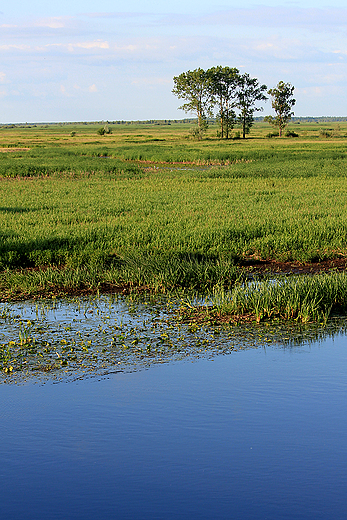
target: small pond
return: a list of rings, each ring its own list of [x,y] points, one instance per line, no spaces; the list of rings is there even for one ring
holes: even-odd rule
[[[272,325],[236,327],[220,329],[185,325],[172,319],[174,307],[170,302],[140,302],[102,297],[93,299],[42,304],[26,303],[2,306],[0,344],[9,346],[8,359],[3,359],[3,366],[14,366],[12,371],[2,371],[0,391],[1,409],[0,479],[1,483],[0,517],[14,520],[75,519],[240,519],[344,519],[347,515],[347,401],[347,323],[345,319],[331,320],[326,328]]]

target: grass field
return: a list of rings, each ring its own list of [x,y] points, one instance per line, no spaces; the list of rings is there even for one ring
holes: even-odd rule
[[[290,129],[300,135],[296,138],[268,138],[271,128],[264,123],[257,123],[247,139],[220,140],[216,138],[217,125],[211,127],[204,141],[196,142],[189,137],[190,124],[111,124],[112,134],[101,136],[96,133],[101,124],[26,126],[0,129],[0,208],[1,228],[0,251],[0,289],[3,298],[26,297],[77,291],[114,290],[141,288],[162,292],[185,289],[207,292],[216,287],[231,288],[242,275],[240,264],[244,259],[253,258],[306,262],[345,257],[347,253],[347,123],[292,123]]]

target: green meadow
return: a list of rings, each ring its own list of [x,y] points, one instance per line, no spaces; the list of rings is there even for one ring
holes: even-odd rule
[[[246,275],[241,265],[247,259],[267,259],[304,263],[346,257],[347,250],[347,122],[293,122],[288,129],[299,137],[270,137],[271,126],[258,122],[246,140],[239,139],[236,130],[232,140],[217,139],[217,125],[211,125],[204,141],[194,141],[190,135],[191,123],[131,123],[108,124],[113,133],[101,136],[96,133],[102,124],[20,125],[12,127],[0,127],[0,212],[1,224],[0,247],[0,290],[2,299],[45,296],[100,291],[150,291],[158,293],[188,290],[210,295],[216,288],[227,290],[239,285]]]

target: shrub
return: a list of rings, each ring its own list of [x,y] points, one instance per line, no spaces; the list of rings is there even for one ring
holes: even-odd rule
[[[107,123],[104,126],[104,127],[98,129],[97,132],[100,135],[111,134],[112,132],[112,131],[109,127]]]
[[[327,130],[323,129],[320,129],[319,134],[322,137],[327,138],[331,137],[332,133]]]

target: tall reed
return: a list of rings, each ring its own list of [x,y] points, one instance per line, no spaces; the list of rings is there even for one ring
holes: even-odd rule
[[[258,323],[264,319],[281,318],[287,320],[297,320],[305,323],[311,321],[326,321],[333,312],[345,312],[347,308],[347,273],[332,273],[330,274],[322,274],[290,277],[271,280],[257,281],[235,286],[233,290],[229,292],[221,290],[214,296],[213,303],[218,312],[225,315],[239,316],[252,315]]]

